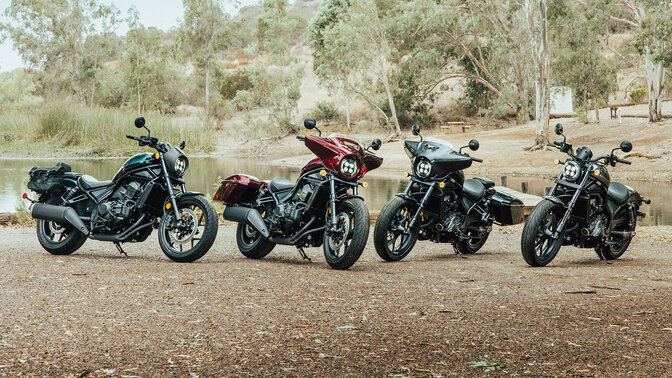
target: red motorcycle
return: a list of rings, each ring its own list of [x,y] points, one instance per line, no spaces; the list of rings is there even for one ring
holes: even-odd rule
[[[283,178],[275,178],[269,181],[261,181],[255,177],[242,174],[230,176],[223,180],[213,199],[227,205],[223,213],[224,219],[238,222],[237,233],[237,245],[242,254],[248,258],[259,259],[269,254],[276,244],[296,246],[303,258],[310,260],[302,248],[322,246],[326,261],[334,269],[345,270],[354,264],[361,255],[367,241],[370,226],[369,213],[362,197],[358,196],[358,186],[365,185],[358,182],[367,172],[381,166],[383,159],[368,150],[378,150],[382,142],[376,138],[366,150],[359,142],[340,136],[322,137],[314,119],[308,118],[303,122],[306,129],[316,129],[320,135],[297,136],[317,157],[311,160],[302,168],[300,176],[295,184]]]

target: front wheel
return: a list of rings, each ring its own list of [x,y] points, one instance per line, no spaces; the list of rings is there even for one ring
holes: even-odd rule
[[[175,219],[174,211],[167,210],[159,225],[159,243],[165,255],[175,262],[194,262],[206,254],[214,242],[218,231],[218,222],[215,208],[201,195],[184,197],[177,200],[178,211],[180,215],[179,219]]]
[[[543,200],[535,206],[528,218],[523,229],[521,241],[521,249],[523,257],[528,264],[535,267],[545,266],[553,260],[562,245],[563,239],[563,235],[559,235],[557,239],[552,238],[563,215],[563,207],[549,200]]]
[[[412,230],[408,226],[417,208],[412,203],[399,197],[395,197],[386,204],[381,211],[376,221],[374,229],[374,244],[377,254],[384,260],[389,262],[401,260],[408,255],[413,248],[418,238],[419,229],[416,225]]]
[[[324,234],[323,250],[326,261],[333,268],[339,270],[345,270],[352,266],[360,257],[365,247],[367,241],[370,225],[370,219],[368,210],[363,200],[356,198],[350,198],[337,203],[336,218],[336,224],[334,228],[328,220]],[[332,216],[327,214],[328,219]]]

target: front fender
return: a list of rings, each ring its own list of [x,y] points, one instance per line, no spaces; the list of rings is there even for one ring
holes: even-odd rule
[[[339,201],[352,198],[361,199],[363,202],[364,200],[364,198],[358,195],[348,194],[344,195],[343,195],[337,198],[337,201]]]
[[[184,192],[176,195],[176,201],[178,201],[182,198],[188,197],[203,196],[203,193],[197,192]],[[165,206],[169,201],[170,203],[170,197],[166,197],[163,204],[163,208],[165,211]]]
[[[544,196],[543,198],[561,206],[566,207],[566,204],[559,199],[558,197],[554,196]]]

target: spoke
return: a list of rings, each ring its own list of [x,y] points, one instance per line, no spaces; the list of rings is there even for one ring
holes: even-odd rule
[[[182,244],[179,244],[180,248],[180,252],[183,252],[183,248]]]
[[[64,233],[62,232],[58,235],[60,235],[59,238],[58,242],[61,242],[62,241],[64,237]]]

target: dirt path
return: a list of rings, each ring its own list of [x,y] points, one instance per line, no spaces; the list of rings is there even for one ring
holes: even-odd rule
[[[97,376],[109,373],[116,376],[217,375],[364,375],[461,376],[484,375],[485,370],[469,365],[480,358],[509,374],[639,376],[662,375],[671,369],[672,317],[669,311],[672,283],[672,257],[669,253],[670,227],[642,228],[626,256],[608,267],[591,251],[565,248],[549,268],[527,268],[519,253],[519,229],[497,229],[481,252],[463,261],[444,245],[421,242],[407,259],[399,263],[383,263],[369,244],[361,260],[346,272],[333,271],[325,264],[319,248],[307,251],[316,263],[303,262],[293,247],[279,247],[264,260],[247,260],[236,251],[233,226],[221,226],[215,247],[201,261],[193,264],[174,264],[162,255],[154,235],[144,244],[127,246],[130,257],[120,257],[111,244],[87,241],[82,250],[71,256],[50,256],[39,247],[32,229],[0,228],[0,375],[44,375]]]

